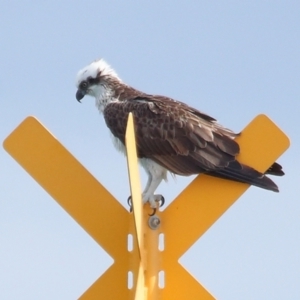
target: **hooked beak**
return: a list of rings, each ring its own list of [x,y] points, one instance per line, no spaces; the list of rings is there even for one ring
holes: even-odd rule
[[[78,102],[82,102],[80,100],[84,97],[86,93],[84,93],[86,92],[80,89],[78,89],[76,93],[76,98]]]

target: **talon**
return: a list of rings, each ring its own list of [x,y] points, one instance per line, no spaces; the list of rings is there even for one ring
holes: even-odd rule
[[[127,204],[129,205],[130,209],[129,211],[132,212],[133,211],[132,198],[130,195],[127,200]]]
[[[150,216],[154,216],[156,214],[156,210],[158,209],[154,208],[153,207],[153,212],[151,214],[147,214]]]
[[[165,199],[162,195],[161,198],[159,202],[159,207],[162,207],[165,203]]]

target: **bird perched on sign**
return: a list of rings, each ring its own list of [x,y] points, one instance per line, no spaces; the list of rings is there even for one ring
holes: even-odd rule
[[[213,176],[249,184],[272,191],[278,192],[278,186],[269,178],[265,174],[284,175],[282,168],[278,163],[274,163],[264,174],[244,164],[239,163],[236,157],[239,153],[239,144],[233,140],[237,134],[219,124],[215,119],[184,103],[164,96],[148,94],[135,89],[122,81],[117,74],[102,58],[93,62],[78,72],[76,80],[77,91],[76,99],[80,102],[84,96],[88,95],[95,98],[97,107],[104,116],[106,124],[111,131],[115,146],[126,154],[125,143],[125,134],[129,111],[133,113],[136,135],[137,150],[139,161],[148,175],[148,180],[142,195],[143,203],[149,202],[151,207],[156,207],[156,201],[162,201],[162,195],[156,195],[155,191],[163,179],[166,179],[168,171],[174,174],[186,176],[203,173]]]

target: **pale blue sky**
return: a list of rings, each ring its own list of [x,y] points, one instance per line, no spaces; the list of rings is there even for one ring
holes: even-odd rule
[[[127,83],[146,92],[166,95],[185,102],[215,117],[225,126],[237,131],[242,130],[257,114],[264,113],[274,120],[291,139],[292,146],[279,160],[287,174],[284,178],[274,178],[282,191],[278,194],[251,187],[239,200],[186,254],[180,261],[217,299],[236,300],[271,299],[300,299],[300,198],[299,194],[300,174],[300,136],[299,132],[300,94],[299,82],[300,76],[300,1],[147,1],[39,1],[5,1],[0,4],[0,38],[1,50],[0,95],[2,104],[0,134],[1,142],[28,115],[35,115],[111,193],[125,206],[129,192],[125,159],[113,148],[108,131],[91,98],[85,98],[82,105],[75,100],[75,76],[78,70],[96,58],[104,57]],[[111,263],[110,258],[28,174],[2,149],[0,175],[0,299],[77,299]],[[172,178],[158,189],[165,196],[168,204],[192,179],[179,177],[175,182]]]

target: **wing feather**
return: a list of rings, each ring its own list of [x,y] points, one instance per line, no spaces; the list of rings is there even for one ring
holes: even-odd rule
[[[186,175],[205,173],[210,175],[251,184],[278,192],[278,188],[274,182],[263,174],[247,166],[241,164],[235,159],[240,150],[239,146],[234,140],[237,134],[217,123],[215,119],[181,102],[166,97],[149,95],[137,91],[128,87],[120,94],[119,101],[108,103],[104,110],[104,115],[106,123],[113,135],[125,145],[125,133],[129,111],[133,113],[137,140],[137,151],[140,158],[146,157],[153,160],[175,174]],[[267,172],[276,175],[284,175],[280,165],[274,163]]]
[[[138,156],[151,158],[175,174],[186,175],[195,174],[203,172],[207,172],[226,167],[230,162],[235,160],[235,156],[239,151],[239,145],[231,138],[236,135],[231,131],[217,124],[214,119],[184,104],[162,96],[153,96],[144,94],[142,95],[121,101],[109,103],[104,110],[104,116],[107,125],[115,136],[125,143],[125,131],[129,112],[133,112],[136,131]]]

